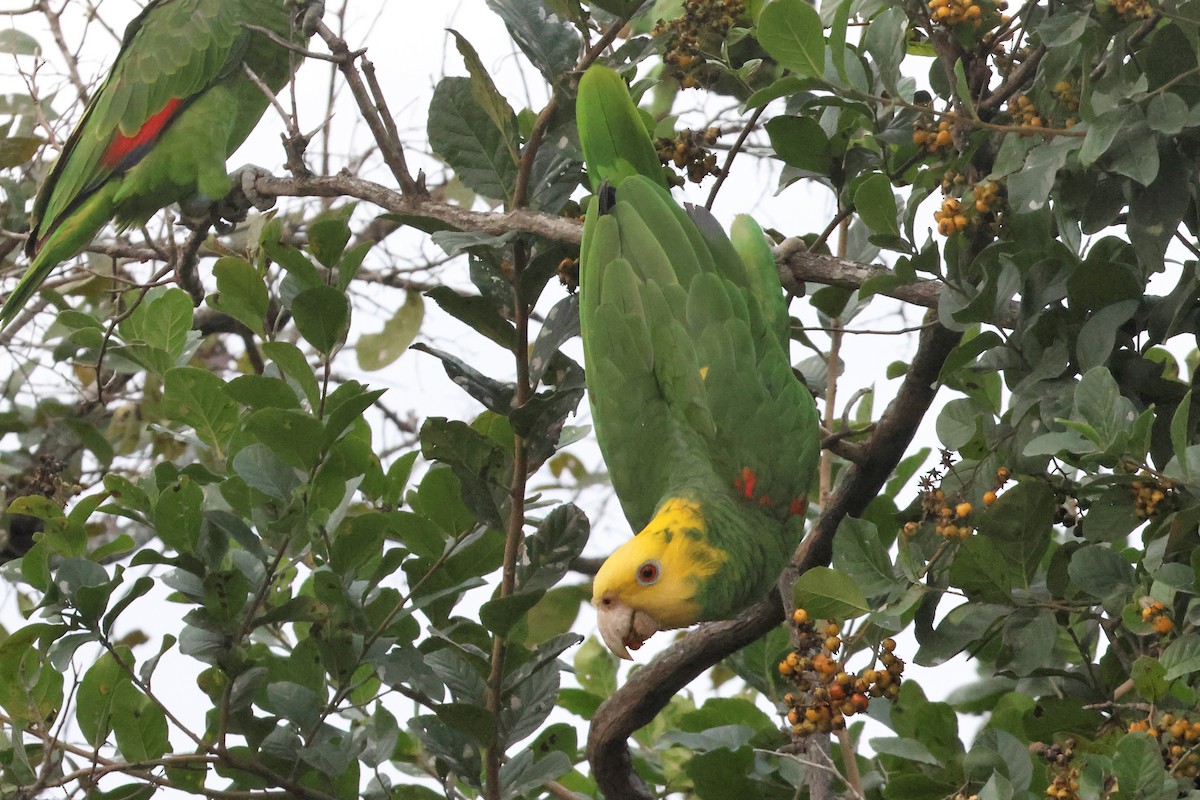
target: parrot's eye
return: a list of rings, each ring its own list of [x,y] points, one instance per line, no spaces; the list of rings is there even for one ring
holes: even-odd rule
[[[639,584],[646,586],[653,584],[658,580],[660,573],[660,568],[658,562],[654,561],[647,561],[640,566],[637,571],[637,579]]]

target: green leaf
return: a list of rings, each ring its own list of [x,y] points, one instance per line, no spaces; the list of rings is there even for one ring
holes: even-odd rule
[[[1063,168],[1070,154],[1081,147],[1080,139],[1071,137],[1053,139],[1034,148],[1028,155],[1023,169],[1008,178],[1008,194],[1010,206],[1018,215],[1038,211],[1044,207],[1059,170]]]
[[[820,77],[823,73],[825,64],[825,42],[822,23],[816,10],[804,0],[771,0],[763,7],[758,20],[758,38],[762,47],[784,67],[804,76]]]
[[[295,392],[283,379],[254,374],[236,376],[226,385],[226,394],[240,404],[253,409],[271,408],[292,409],[299,409],[300,404]]]
[[[14,28],[6,28],[0,31],[0,52],[15,55],[33,55],[40,51],[40,46],[35,38]]]
[[[111,653],[104,651],[85,673],[76,697],[76,718],[82,734],[90,745],[98,746],[104,743],[111,729],[111,715],[117,687],[121,682],[128,682],[128,677]]]
[[[173,485],[166,488],[158,496],[154,509],[154,519],[156,532],[165,544],[180,553],[189,553],[193,551],[199,537],[203,521],[202,507],[204,499],[203,490],[198,484],[184,475]]]
[[[1157,741],[1146,733],[1127,733],[1118,741],[1113,757],[1113,769],[1122,797],[1126,800],[1174,800],[1178,793],[1176,783],[1165,770]]]
[[[287,465],[276,456],[270,448],[260,443],[254,443],[238,451],[231,464],[234,473],[241,477],[247,485],[285,503],[289,501],[294,490],[301,485],[302,480],[295,469]]]
[[[488,0],[488,7],[503,20],[510,36],[549,83],[559,83],[574,68],[580,56],[582,44],[579,32],[565,15],[548,14],[546,5],[538,0]]]
[[[828,176],[832,170],[832,155],[828,137],[818,121],[809,117],[777,116],[768,121],[765,127],[776,155],[787,164],[805,174]]]
[[[1128,321],[1138,309],[1139,300],[1129,299],[1105,307],[1093,313],[1081,328],[1076,341],[1076,348],[1080,371],[1085,372],[1095,367],[1101,366],[1107,361],[1115,346],[1118,329]]]
[[[167,372],[165,377],[162,410],[168,418],[191,426],[202,441],[211,447],[218,458],[223,458],[229,440],[237,426],[237,406],[225,392],[225,384],[218,376],[207,370],[189,367],[177,367]]]
[[[170,750],[167,721],[163,709],[151,700],[130,682],[121,682],[115,688],[111,722],[117,745],[124,757],[130,761],[147,761],[159,758]]]
[[[307,472],[316,466],[320,458],[325,430],[320,421],[302,411],[291,409],[268,408],[253,412],[244,421],[243,430],[257,441],[267,446],[285,464]]]
[[[1181,636],[1166,647],[1159,660],[1165,671],[1164,676],[1166,680],[1171,681],[1200,672],[1200,636],[1189,633]]]
[[[793,601],[796,607],[806,609],[810,617],[816,619],[826,618],[841,621],[855,618],[869,612],[870,608],[862,591],[850,576],[836,569],[825,567],[812,567],[799,577],[793,587]]]
[[[454,171],[463,184],[485,197],[503,201],[510,201],[516,176],[516,162],[510,136],[498,129],[478,102],[474,80],[460,77],[446,77],[440,81],[434,91],[429,110],[427,132],[430,146]],[[512,133],[515,137],[516,125],[515,116],[512,121]]]
[[[536,388],[561,346],[579,333],[578,294],[572,294],[564,298],[554,305],[546,315],[533,347],[529,363],[529,385]]]
[[[341,259],[351,235],[350,228],[343,219],[335,217],[326,217],[311,224],[308,229],[309,251],[322,265],[331,270],[335,269]]]
[[[320,398],[320,391],[313,368],[301,350],[290,342],[275,341],[263,343],[262,347],[265,354],[274,361],[281,373],[298,387],[303,397],[308,400],[311,409],[317,408]]]
[[[421,295],[414,291],[407,291],[404,302],[390,319],[385,322],[381,332],[361,335],[355,345],[355,351],[360,369],[367,371],[376,371],[392,364],[405,352],[412,343],[419,331],[424,317],[424,305]]]
[[[1072,554],[1068,567],[1068,573],[1071,579],[1082,591],[1102,600],[1107,600],[1129,592],[1136,586],[1136,577],[1133,567],[1120,555],[1110,548],[1098,545],[1090,545],[1081,548]]]
[[[1166,676],[1166,671],[1163,666],[1158,660],[1148,656],[1139,656],[1135,661],[1131,670],[1131,676],[1138,693],[1148,702],[1157,703],[1166,698],[1170,690],[1169,682]]]
[[[972,399],[958,398],[948,402],[938,415],[936,422],[936,428],[939,439],[946,449],[959,450],[969,443],[975,436],[981,411]]]
[[[37,151],[45,142],[41,138],[30,136],[12,136],[8,137],[0,137],[0,168],[11,169],[23,166],[32,160]],[[11,31],[0,31],[0,35],[2,35]]]
[[[442,361],[444,369],[452,381],[478,401],[487,409],[501,415],[510,413],[515,390],[513,385],[498,382],[480,373],[453,356],[420,343],[413,345],[413,349],[428,353]]]
[[[305,339],[319,352],[329,357],[343,345],[349,330],[351,311],[349,301],[345,293],[333,287],[321,285],[304,290],[293,299],[291,308],[297,328]]]
[[[904,586],[895,576],[892,565],[875,525],[868,521],[845,516],[839,525],[834,541],[833,565],[847,574],[856,581],[859,587],[868,598],[884,596]]]
[[[512,351],[516,350],[516,331],[511,322],[503,315],[512,309],[498,309],[494,303],[482,296],[464,295],[447,286],[439,286],[426,292],[427,296],[434,300],[442,310],[455,317],[500,346]]]
[[[880,754],[894,756],[909,762],[923,763],[942,767],[942,761],[935,756],[920,742],[914,739],[898,737],[875,737],[868,741],[874,751]]]
[[[854,206],[865,224],[877,233],[895,235],[899,235],[900,231],[897,218],[898,208],[890,180],[881,173],[873,173],[859,183],[854,193]]]
[[[217,293],[208,297],[208,304],[213,308],[235,319],[260,336],[264,336],[264,323],[269,303],[268,291],[262,276],[255,267],[243,258],[233,257],[221,257],[212,268],[217,282]]]

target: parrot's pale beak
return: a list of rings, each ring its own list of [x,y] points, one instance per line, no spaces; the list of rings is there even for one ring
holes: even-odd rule
[[[632,660],[629,650],[636,650],[661,627],[656,620],[644,611],[636,610],[610,595],[605,595],[596,602],[598,613],[598,624],[602,639],[612,652],[621,659]]]

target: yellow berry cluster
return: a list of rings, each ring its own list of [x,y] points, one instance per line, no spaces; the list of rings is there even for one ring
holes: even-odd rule
[[[786,716],[792,735],[799,737],[839,730],[845,727],[847,717],[867,710],[871,697],[884,697],[893,701],[898,695],[905,662],[894,655],[895,641],[889,638],[882,641],[879,659],[882,669],[870,668],[853,675],[843,669],[835,655],[841,648],[840,625],[826,620],[821,626],[814,625],[805,609],[796,609],[792,617],[797,645],[778,666],[780,674],[797,688],[784,695],[783,702],[787,709]]]
[[[579,258],[566,258],[561,260],[556,269],[556,274],[561,284],[567,289],[568,293],[572,294],[578,289],[579,283]]]
[[[678,81],[682,88],[692,88],[701,84],[700,70],[707,61],[703,54],[706,43],[719,43],[736,23],[743,12],[743,0],[684,0],[683,14],[678,18],[668,21],[659,21],[653,31],[655,37],[665,36],[668,40],[663,58],[666,75]]]
[[[949,150],[954,142],[951,120],[943,118],[939,122],[936,129],[931,129],[918,123],[914,128],[912,139],[914,144],[925,149],[929,154],[938,155]]]
[[[963,24],[967,24],[976,29],[982,24],[983,10],[976,0],[929,0],[928,9],[931,18],[934,22],[947,27],[951,27]]]
[[[1001,184],[996,181],[984,181],[976,184],[972,189],[975,209],[978,213],[983,214],[994,211],[1001,200]]]
[[[1150,17],[1155,13],[1149,0],[1114,0],[1113,7],[1119,15],[1128,20],[1137,19],[1145,19]]]
[[[1007,107],[1008,111],[1014,122],[1018,127],[1032,129],[1045,127],[1044,119],[1030,98],[1023,94],[1018,94],[1008,101]]]
[[[1144,477],[1133,481],[1130,486],[1134,499],[1134,513],[1140,520],[1146,520],[1162,510],[1161,506],[1172,507],[1174,503],[1175,489],[1174,484],[1166,480],[1158,481]]]
[[[715,144],[719,136],[719,130],[713,126],[703,131],[680,130],[674,138],[657,138],[655,144],[660,159],[664,164],[671,163],[678,169],[686,171],[687,179],[694,183],[700,183],[706,176],[719,174],[716,155],[707,148]],[[678,183],[682,186],[683,180],[679,179]]]
[[[1140,600],[1142,620],[1152,625],[1155,632],[1160,635],[1164,635],[1174,630],[1174,624],[1169,612],[1162,602],[1146,597]]]
[[[1053,89],[1054,96],[1068,111],[1073,113],[1079,110],[1080,103],[1078,92],[1078,86],[1067,80],[1060,80],[1055,85]]]
[[[1130,722],[1128,728],[1131,733],[1144,732],[1158,741],[1164,764],[1173,775],[1194,780],[1200,773],[1200,753],[1195,752],[1200,744],[1200,720],[1194,721],[1183,715],[1168,713],[1159,714],[1156,721],[1152,712],[1146,719]]]
[[[923,519],[933,521],[935,533],[948,541],[960,541],[969,538],[976,528],[972,515],[975,510],[971,503],[962,500],[952,501],[941,488],[936,488],[934,484],[941,477],[936,468],[922,478],[920,496]],[[996,471],[993,488],[984,493],[982,500],[985,507],[997,501],[997,491],[1003,487],[1011,477],[1011,472],[1004,466]],[[904,535],[910,537],[916,534],[920,526],[919,522],[909,521],[903,527]]]
[[[1050,800],[1077,800],[1080,786],[1078,765],[1073,764],[1075,741],[1068,738],[1062,746],[1056,743],[1048,746],[1040,743],[1033,747],[1033,754],[1041,756],[1049,762],[1048,774],[1052,777],[1045,791],[1045,796]]]
[[[949,236],[962,231],[967,227],[970,221],[963,212],[961,203],[957,198],[949,197],[943,200],[941,208],[934,212],[934,217],[939,233],[944,236]]]

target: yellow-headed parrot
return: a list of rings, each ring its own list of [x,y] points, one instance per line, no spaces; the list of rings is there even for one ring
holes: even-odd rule
[[[580,137],[595,195],[588,206],[581,250],[581,320],[587,380],[595,430],[617,496],[636,535],[610,555],[595,577],[594,592],[602,638],[623,659],[656,631],[731,617],[768,594],[802,536],[806,497],[815,474],[820,443],[818,420],[812,396],[788,362],[789,319],[774,260],[761,229],[746,215],[734,221],[732,242],[707,210],[681,208],[666,190],[658,157],[623,80],[610,69],[593,65],[580,80],[577,113]]]

